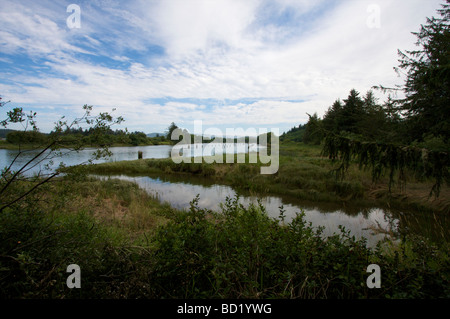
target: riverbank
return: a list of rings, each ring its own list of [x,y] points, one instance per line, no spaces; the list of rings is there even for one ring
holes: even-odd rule
[[[387,175],[374,183],[370,172],[361,169],[355,164],[351,166],[343,179],[336,179],[332,171],[337,166],[326,158],[321,156],[321,150],[319,146],[306,145],[299,143],[281,143],[280,148],[280,160],[278,173],[271,175],[264,175],[260,174],[261,163],[249,164],[249,154],[246,155],[245,163],[237,164],[215,163],[184,163],[176,164],[170,159],[148,159],[105,163],[85,167],[86,172],[94,174],[118,174],[156,176],[171,175],[194,176],[203,176],[216,183],[232,186],[236,189],[263,195],[272,194],[287,195],[297,199],[318,202],[330,202],[344,205],[349,203],[353,205],[390,207],[400,209],[429,211],[448,214],[450,210],[450,190],[448,185],[443,185],[440,198],[428,197],[429,193],[433,185],[432,181],[422,181],[409,174],[406,184],[396,185],[389,193],[389,184]]]
[[[446,298],[450,297],[448,244],[434,245],[421,238],[409,237],[398,243],[388,242],[374,249],[367,248],[364,240],[357,240],[346,232],[324,239],[320,229],[311,228],[300,213],[289,225],[267,217],[262,206],[241,207],[233,198],[224,203],[224,209],[219,213],[199,208],[194,198],[188,211],[179,211],[162,204],[133,183],[111,179],[101,180],[83,177],[76,174],[63,177],[45,185],[26,202],[9,208],[0,215],[0,264],[2,275],[0,279],[0,298],[20,298],[85,299],[100,298],[129,299],[140,298],[235,299],[240,298],[257,299],[276,298],[280,299],[355,298]],[[81,289],[69,289],[66,284],[67,268],[72,263],[81,268]],[[367,266],[377,264],[381,269],[381,289],[370,289],[367,284]]]

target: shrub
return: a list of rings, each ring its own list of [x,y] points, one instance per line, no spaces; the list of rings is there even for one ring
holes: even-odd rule
[[[340,233],[327,238],[323,237],[323,229],[313,227],[304,220],[304,214],[300,212],[290,224],[286,225],[279,219],[270,219],[261,204],[244,207],[235,199],[227,199],[220,214],[197,208],[198,196],[191,204],[189,212],[175,215],[173,221],[161,228],[155,238],[158,247],[152,257],[153,265],[151,279],[154,286],[152,293],[156,298],[359,298],[383,298],[448,297],[449,285],[448,248],[438,248],[422,241],[410,240],[402,258],[392,254],[392,249],[384,250],[381,244],[376,249],[368,248],[365,238],[358,240],[342,227]],[[371,263],[377,263],[382,270],[382,289],[369,289],[366,285],[366,280],[369,275],[366,270]]]

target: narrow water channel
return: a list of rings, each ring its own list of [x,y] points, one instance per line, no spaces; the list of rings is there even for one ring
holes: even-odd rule
[[[373,247],[380,240],[387,236],[394,239],[400,230],[423,232],[423,219],[412,216],[405,218],[405,214],[380,208],[341,207],[337,205],[311,203],[301,202],[277,196],[265,196],[259,197],[248,194],[239,194],[239,200],[245,207],[252,203],[257,204],[258,198],[265,207],[268,215],[273,218],[278,218],[280,214],[280,207],[284,207],[285,223],[289,223],[302,210],[305,214],[305,219],[315,227],[321,226],[325,227],[323,235],[329,236],[340,232],[339,225],[343,226],[357,238],[366,237],[368,246]],[[159,177],[137,176],[116,175],[101,178],[114,178],[134,182],[161,201],[169,203],[173,207],[179,209],[188,209],[192,200],[199,194],[199,207],[221,212],[220,204],[225,202],[227,197],[234,198],[238,193],[229,186],[215,184],[203,179],[190,177],[188,181],[173,176]],[[439,236],[439,234],[432,234],[428,232],[438,232],[443,230],[436,229],[425,231],[429,236]]]

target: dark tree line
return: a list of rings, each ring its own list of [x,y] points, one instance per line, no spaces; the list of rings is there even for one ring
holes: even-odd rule
[[[322,118],[318,117],[317,113],[310,115],[307,123],[293,128],[282,136],[282,139],[289,140],[311,144],[320,144],[325,138],[327,134],[341,135],[364,140],[384,143],[389,142],[402,143],[407,135],[406,128],[403,124],[400,116],[397,112],[393,112],[390,100],[380,105],[375,97],[373,91],[369,91],[363,96],[353,88],[347,98],[343,100],[337,99],[328,109]]]
[[[20,131],[10,130],[6,135],[6,139],[9,143],[17,145],[34,145],[36,146],[45,144],[55,136],[59,137],[62,143],[69,145],[77,144],[79,143],[85,145],[112,145],[116,144],[139,145],[144,145],[157,143],[165,141],[165,136],[158,136],[150,139],[144,132],[137,131],[133,132],[129,132],[126,130],[118,129],[114,130],[110,128],[105,129],[100,135],[97,130],[96,130],[91,127],[84,129],[80,127],[70,127],[61,132],[53,131],[47,134],[34,130],[28,131]]]

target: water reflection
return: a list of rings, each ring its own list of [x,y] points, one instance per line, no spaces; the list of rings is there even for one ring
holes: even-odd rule
[[[179,156],[184,157],[200,157],[213,156],[223,154],[243,153],[256,152],[263,148],[267,148],[254,143],[220,143],[210,142],[212,143],[194,144],[187,144],[185,145],[179,144],[175,146],[174,150],[176,150]]]
[[[26,172],[27,176],[40,172],[51,171],[62,162],[67,166],[72,166],[85,163],[92,158],[96,149],[92,148],[86,148],[77,152],[66,149],[61,149],[60,154],[50,153],[50,151],[45,152],[40,158],[47,158],[38,164],[35,160],[35,165],[29,168]],[[98,159],[93,161],[94,163],[111,162],[127,160],[133,160],[138,159],[138,151],[143,151],[143,158],[166,158],[170,157],[170,153],[172,146],[168,145],[151,145],[153,146],[131,147],[111,147],[112,156],[107,158]],[[18,170],[29,161],[35,157],[42,150],[25,150],[16,158],[19,152],[18,150],[12,150],[0,149],[0,168],[2,169],[14,161],[11,170]]]
[[[86,148],[79,151],[71,151],[67,149],[61,149],[60,154],[50,153],[50,151],[45,152],[39,159],[43,158],[50,157],[38,163],[34,160],[34,166],[28,167],[24,174],[28,176],[41,172],[46,173],[50,172],[60,165],[61,162],[68,166],[72,166],[84,163],[93,158],[93,155],[96,150],[95,148]],[[93,163],[113,162],[138,159],[138,152],[141,151],[144,159],[157,158],[171,158],[172,145],[151,145],[149,146],[112,147],[108,149],[113,153],[111,157],[94,160]],[[225,145],[222,150],[215,152],[217,144],[211,143],[210,144],[196,145],[189,146],[192,152],[183,155],[186,156],[196,156],[195,149],[202,149],[199,155],[208,156],[221,153],[250,152],[258,150],[258,145],[254,144],[240,143]],[[42,150],[25,150],[17,157],[19,150],[14,150],[0,149],[0,170],[14,162],[10,170],[18,170],[29,161],[35,157]]]
[[[360,211],[355,214],[350,214],[339,209],[332,210],[315,207],[309,207],[286,201],[280,197],[274,196],[257,197],[257,196],[248,195],[240,195],[239,201],[246,207],[252,203],[256,204],[259,198],[261,202],[264,206],[269,216],[273,218],[278,218],[280,214],[280,207],[283,206],[285,218],[285,222],[289,222],[303,209],[307,221],[312,223],[313,227],[324,226],[324,236],[332,235],[340,232],[338,225],[344,226],[348,230],[357,238],[364,237],[368,239],[368,245],[373,246],[387,235],[394,232],[398,226],[398,220],[389,218],[387,214],[383,209],[377,208],[372,208]],[[160,201],[169,203],[173,207],[179,209],[189,209],[191,200],[200,194],[199,205],[201,207],[221,212],[220,203],[224,203],[227,197],[235,197],[237,193],[231,187],[218,184],[202,185],[145,176],[140,176],[134,177],[121,175],[108,177],[135,182],[142,188],[159,199]],[[385,232],[375,231],[379,228],[385,230]]]

